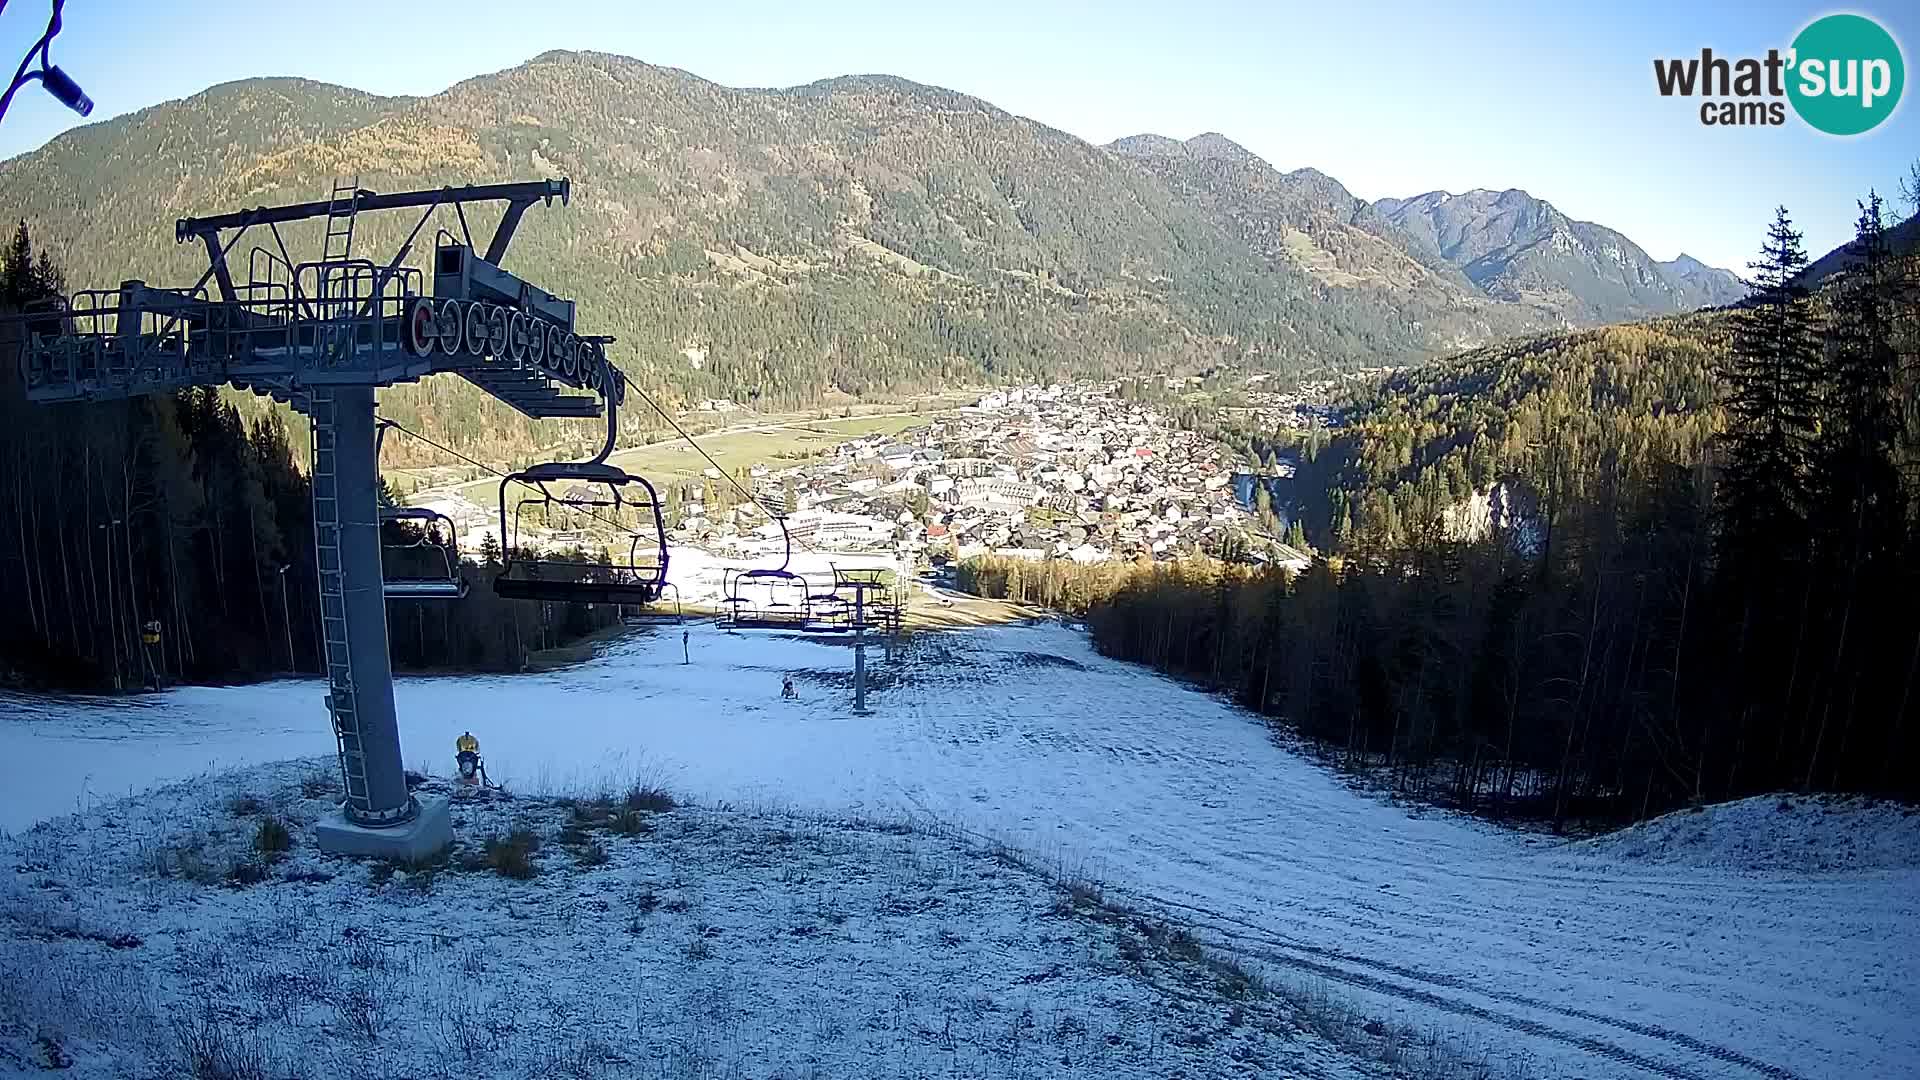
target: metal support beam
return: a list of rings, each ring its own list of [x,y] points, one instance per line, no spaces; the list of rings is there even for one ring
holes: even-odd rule
[[[516,201],[509,204],[508,208],[498,225],[484,256],[486,261],[497,266],[501,263],[508,245],[526,208],[532,203]]]
[[[426,206],[439,202],[509,201],[522,209],[534,202],[559,198],[565,205],[570,197],[570,180],[563,178],[532,182],[466,186],[387,194],[361,190],[355,203],[359,212]],[[259,224],[273,224],[328,216],[333,205],[330,200],[267,208],[260,208],[201,218],[181,218],[176,221],[176,242],[184,242],[188,237]]]
[[[349,782],[347,820],[359,826],[380,827],[405,823],[415,812],[404,778],[392,684],[381,557],[380,514],[377,499],[375,392],[371,386],[330,387],[334,483],[332,515],[337,519],[339,590],[346,634],[344,649],[349,671],[345,688],[335,678],[331,693],[338,703],[344,689],[365,784],[359,792]],[[328,642],[330,671],[335,671],[335,642]],[[316,497],[316,523],[327,512]],[[352,772],[345,759],[351,749],[343,746],[343,771]]]
[[[217,283],[223,302],[234,303],[237,299],[235,288],[225,256],[225,251],[220,244],[217,232],[200,233],[206,247],[210,263],[210,269]]]
[[[397,859],[420,858],[445,848],[452,835],[446,799],[411,797],[402,766],[389,658],[377,488],[375,388],[455,371],[527,416],[597,416],[604,410],[609,437],[595,464],[607,458],[627,380],[604,356],[605,337],[573,337],[575,305],[505,272],[497,265],[528,206],[571,198],[565,178],[382,194],[339,183],[329,199],[176,221],[176,242],[199,238],[209,260],[204,274],[186,288],[150,288],[137,279],[75,297],[79,307],[0,318],[0,342],[32,330],[19,355],[28,400],[65,401],[128,397],[182,386],[231,384],[290,403],[311,418],[314,543],[328,694],[345,792],[344,807],[315,825],[320,850]],[[416,237],[442,205],[454,206],[466,244],[436,250],[435,301],[497,305],[549,336],[561,332],[565,349],[546,364],[407,347],[409,312],[426,306],[417,274],[404,266]],[[349,259],[352,218],[359,213],[412,207],[423,210],[412,232],[386,263]],[[289,281],[249,280],[248,294],[240,295],[228,256],[250,226],[269,228]],[[329,221],[320,261],[295,263],[277,224],[323,218]],[[463,203],[505,204],[485,260],[475,259]],[[402,585],[412,596],[446,587],[438,581]],[[303,296],[302,269],[310,270],[313,291]]]

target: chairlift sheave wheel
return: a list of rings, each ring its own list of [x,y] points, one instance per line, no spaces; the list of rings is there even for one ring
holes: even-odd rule
[[[603,351],[599,343],[592,341],[581,341],[580,346],[580,355],[582,371],[582,380],[588,389],[598,392],[604,392],[604,372]]]
[[[576,335],[567,332],[562,339],[561,361],[559,368],[562,375],[569,379],[578,379],[580,370],[579,355],[580,343]]]
[[[430,354],[436,345],[439,333],[439,324],[433,300],[423,297],[415,297],[410,302],[408,310],[405,343],[408,352],[416,357]]]
[[[529,327],[528,350],[527,359],[536,366],[546,368],[547,339],[546,326],[542,320],[528,316]]]
[[[514,310],[507,317],[508,330],[507,337],[507,357],[517,364],[523,362],[528,358],[529,344],[529,331],[528,320],[524,313]]]
[[[439,309],[439,329],[438,344],[443,354],[452,355],[460,351],[463,343],[464,314],[458,301],[450,299],[441,303]]]
[[[496,360],[505,359],[509,332],[507,308],[496,305],[489,305],[487,324],[487,352]]]
[[[488,342],[487,305],[477,302],[471,302],[466,305],[463,323],[465,352],[470,356],[477,357],[484,355]]]

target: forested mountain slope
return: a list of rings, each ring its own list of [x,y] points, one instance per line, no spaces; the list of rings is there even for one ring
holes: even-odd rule
[[[1331,530],[1356,543],[1364,534],[1379,546],[1397,545],[1412,540],[1418,522],[1437,520],[1498,481],[1518,488],[1528,506],[1551,496],[1565,504],[1591,501],[1599,484],[1652,483],[1654,471],[1700,464],[1721,421],[1715,372],[1731,337],[1731,316],[1724,312],[1705,312],[1667,319],[1510,341],[1398,373],[1357,396],[1351,412],[1355,424],[1338,446],[1352,455],[1342,476],[1328,478],[1335,490],[1331,508]]]
[[[1510,339],[1402,370],[1355,392],[1347,404],[1348,428],[1332,447],[1332,460],[1311,474],[1301,494],[1310,524],[1328,531],[1355,527],[1380,546],[1410,542],[1412,522],[1434,520],[1497,481],[1517,486],[1528,505],[1550,497],[1574,506],[1626,491],[1646,493],[1662,470],[1711,468],[1713,438],[1724,426],[1725,367],[1743,309],[1731,307],[1611,326]],[[1908,361],[1894,365],[1902,376],[1891,388],[1905,433],[1897,449],[1920,507],[1920,367]],[[1811,262],[1799,281],[1819,285],[1806,302],[1825,326],[1846,283],[1844,271],[1859,269],[1857,247],[1850,242]],[[1885,241],[1897,281],[1920,282],[1920,218],[1911,218],[1885,231]],[[1894,323],[1897,348],[1910,349],[1914,329],[1910,290]],[[1333,490],[1332,514],[1315,513],[1310,503]]]
[[[1109,149],[1145,164],[1176,194],[1204,212],[1270,266],[1304,272],[1318,287],[1322,304],[1366,307],[1396,314],[1402,322],[1393,331],[1461,348],[1517,332],[1557,325],[1547,313],[1491,299],[1453,265],[1409,240],[1406,234],[1332,178],[1310,168],[1283,173],[1223,136],[1210,133],[1182,142],[1146,134],[1116,141]]]
[[[965,95],[884,76],[845,77],[787,89],[734,89],[616,55],[556,52],[421,99],[381,98],[293,79],[247,80],[72,132],[0,166],[0,215],[24,217],[75,285],[193,281],[203,267],[201,252],[173,243],[175,217],[323,196],[334,175],[355,175],[371,190],[571,175],[575,205],[531,214],[507,259],[513,268],[580,300],[584,326],[622,338],[613,355],[643,384],[685,399],[720,397],[781,409],[1007,378],[1057,378],[1207,367],[1223,361],[1267,369],[1409,361],[1581,316],[1493,298],[1330,179],[1310,170],[1282,175],[1220,136],[1202,137],[1160,154],[1149,137],[1102,148]],[[456,382],[438,381],[389,393],[389,412],[499,461],[556,439],[565,425],[531,426]],[[397,212],[361,220],[357,251],[390,252],[414,222]],[[318,222],[282,231],[296,251],[317,251]],[[432,226],[413,255],[423,262]]]

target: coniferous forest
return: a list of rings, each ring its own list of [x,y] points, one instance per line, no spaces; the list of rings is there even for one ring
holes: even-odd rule
[[[1301,734],[1340,764],[1368,770],[1397,791],[1507,817],[1636,819],[1680,806],[1779,789],[1920,795],[1910,769],[1920,696],[1920,280],[1914,255],[1889,251],[1884,208],[1876,196],[1862,206],[1848,271],[1813,291],[1803,283],[1808,257],[1782,208],[1752,269],[1756,295],[1741,308],[1496,346],[1399,374],[1351,402],[1352,426],[1322,451],[1301,453],[1294,510],[1332,557],[1299,576],[1198,559],[1113,570],[986,560],[962,568],[965,586],[1082,613],[1102,651],[1228,691],[1281,730]]]

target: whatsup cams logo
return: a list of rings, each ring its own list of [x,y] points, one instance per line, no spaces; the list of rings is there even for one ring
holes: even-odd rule
[[[1831,14],[1815,20],[1801,30],[1787,50],[1769,49],[1764,58],[1726,58],[1704,47],[1698,57],[1654,60],[1655,83],[1662,97],[1702,98],[1698,111],[1701,124],[1709,126],[1779,126],[1786,123],[1788,108],[1814,129],[1836,136],[1853,136],[1872,130],[1894,113],[1904,87],[1904,63],[1899,45],[1888,31],[1872,19],[1856,14]]]

